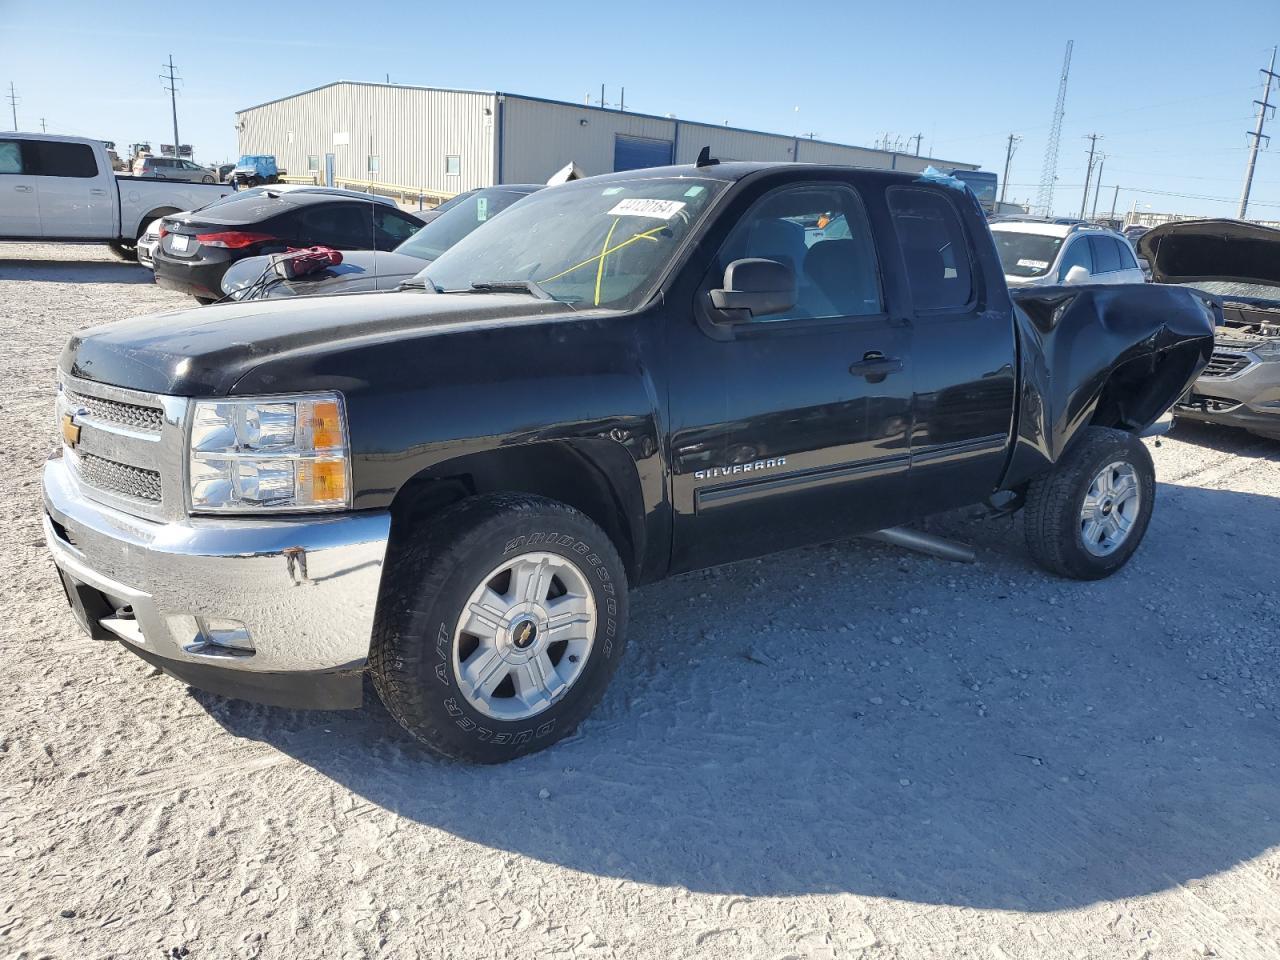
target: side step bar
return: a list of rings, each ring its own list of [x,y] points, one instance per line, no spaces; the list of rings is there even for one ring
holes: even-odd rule
[[[977,555],[973,549],[953,541],[900,527],[891,527],[864,536],[869,539],[934,556],[941,559],[962,563],[974,563]]]

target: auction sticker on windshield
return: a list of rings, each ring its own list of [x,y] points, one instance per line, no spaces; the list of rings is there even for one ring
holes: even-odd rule
[[[1016,265],[1020,267],[1043,270],[1049,268],[1049,261],[1030,259],[1023,259],[1018,259]]]
[[[618,202],[607,214],[613,216],[641,216],[669,220],[686,206],[686,202],[669,200],[636,198],[627,198]]]

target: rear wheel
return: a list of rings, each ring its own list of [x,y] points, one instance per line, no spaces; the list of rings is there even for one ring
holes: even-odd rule
[[[1105,578],[1121,568],[1138,548],[1150,522],[1155,492],[1154,466],[1146,446],[1132,434],[1110,428],[1090,427],[1050,473],[1034,481],[1028,490],[1024,515],[1024,531],[1029,550],[1037,563],[1060,576],[1088,580]]]
[[[501,762],[545,748],[571,732],[600,699],[623,653],[627,600],[626,574],[611,541],[591,520],[561,503],[526,495],[503,495],[468,499],[432,519],[428,530],[388,567],[370,657],[370,670],[376,690],[391,714],[419,741],[444,756],[480,763]]]

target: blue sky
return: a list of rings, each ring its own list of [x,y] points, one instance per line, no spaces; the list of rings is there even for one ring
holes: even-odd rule
[[[1273,0],[1055,3],[952,2],[666,3],[594,4],[347,2],[236,4],[0,0],[0,84],[17,86],[20,127],[88,136],[124,142],[171,140],[169,101],[157,74],[171,52],[184,79],[178,104],[181,135],[206,162],[235,156],[234,110],[338,79],[375,80],[517,92],[576,102],[605,83],[611,104],[625,84],[628,109],[869,145],[885,134],[903,138],[922,133],[924,152],[1001,172],[1007,133],[1023,136],[1011,167],[1009,199],[1035,198],[1065,42],[1075,39],[1055,203],[1057,213],[1078,213],[1086,167],[1087,133],[1098,132],[1105,159],[1099,213],[1110,209],[1114,184],[1121,185],[1117,207],[1234,216],[1260,84],[1259,70],[1280,38],[1280,4]],[[1276,147],[1260,155],[1249,215],[1280,220],[1280,123],[1275,120]]]

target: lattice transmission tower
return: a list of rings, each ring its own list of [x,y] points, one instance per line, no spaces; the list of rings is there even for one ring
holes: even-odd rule
[[[1057,98],[1054,111],[1053,120],[1046,147],[1037,197],[1036,208],[1041,214],[1047,216],[1052,214],[1053,198],[1057,174],[1060,146],[1060,139],[1073,45],[1073,41],[1069,40],[1066,45]]]

